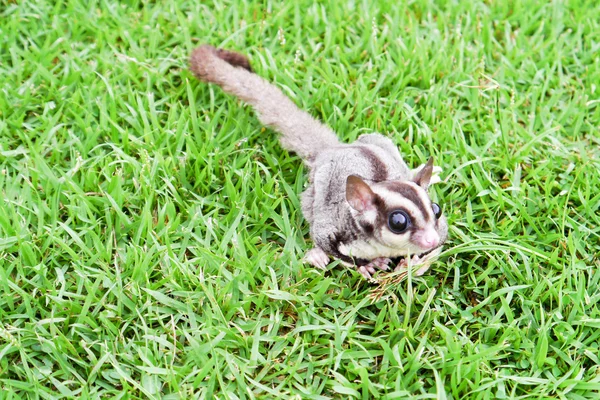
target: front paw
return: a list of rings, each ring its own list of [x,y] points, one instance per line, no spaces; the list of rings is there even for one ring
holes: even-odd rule
[[[358,267],[358,271],[365,279],[370,280],[372,279],[372,275],[378,270],[386,271],[389,270],[388,264],[391,263],[391,259],[382,257],[380,257],[370,261],[369,263],[363,266]]]
[[[418,265],[420,261],[420,257],[417,255],[415,255],[409,258],[405,257],[400,259],[397,264],[394,270],[395,272],[403,270],[405,270],[410,266],[414,266]]]
[[[401,271],[405,271],[412,267],[413,274],[416,276],[422,276],[429,269],[431,265],[437,258],[442,251],[442,247],[438,247],[424,256],[415,255],[409,258],[403,258],[398,261],[397,265],[394,270],[396,272]]]
[[[307,252],[304,258],[304,260],[313,266],[324,271],[329,263],[329,258],[328,254],[319,247],[315,247]]]

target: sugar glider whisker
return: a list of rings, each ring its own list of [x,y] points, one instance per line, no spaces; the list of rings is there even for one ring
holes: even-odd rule
[[[410,169],[391,140],[377,133],[361,135],[354,143],[342,143],[333,131],[299,108],[275,86],[254,73],[247,58],[240,54],[203,44],[192,52],[190,62],[191,70],[198,79],[218,85],[226,92],[239,98],[253,107],[262,123],[280,133],[281,146],[301,156],[309,170],[309,184],[301,197],[302,213],[310,225],[310,234],[315,247],[307,252],[304,259],[315,267],[323,269],[330,263],[330,256],[339,259],[345,264],[354,266],[367,280],[378,270],[387,270],[394,259],[402,269],[409,263],[420,265],[415,274],[423,274],[429,266],[431,259],[439,254],[447,236],[448,226],[440,206],[432,202],[427,192],[429,186],[437,181],[440,168],[433,165],[433,159],[415,169]]]

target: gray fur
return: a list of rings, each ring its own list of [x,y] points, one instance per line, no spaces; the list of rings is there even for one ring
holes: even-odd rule
[[[385,269],[390,257],[408,256],[412,254],[429,253],[432,249],[423,247],[423,243],[430,244],[438,250],[447,238],[447,225],[444,216],[436,220],[431,209],[431,202],[425,191],[432,180],[433,160],[414,170],[409,169],[391,140],[378,134],[362,135],[352,144],[341,144],[334,132],[300,109],[276,87],[252,72],[248,60],[240,54],[203,45],[196,49],[191,56],[191,70],[201,80],[219,85],[223,90],[240,98],[254,107],[262,123],[279,132],[283,147],[298,154],[309,166],[309,184],[302,196],[302,211],[310,226],[310,234],[317,248],[307,254],[308,261],[321,269],[324,265],[323,252],[362,267],[358,270],[367,277],[376,269]],[[404,208],[411,217],[411,231],[394,236],[387,227],[389,213]],[[365,191],[348,190],[348,185],[360,184],[369,186],[368,207],[357,209],[346,195],[357,196]]]
[[[197,48],[193,53],[190,61],[191,69],[198,79],[219,85],[226,92],[234,95],[253,106],[258,115],[259,120],[265,125],[281,133],[280,141],[283,147],[296,153],[309,164],[320,151],[339,144],[336,134],[329,128],[318,122],[306,112],[301,110],[286,96],[276,87],[272,85],[259,76],[249,71],[250,65],[243,66],[240,60],[245,57],[240,54],[217,49],[208,45],[204,45]],[[244,68],[237,68],[227,61],[235,58],[232,54],[237,55],[236,65]]]

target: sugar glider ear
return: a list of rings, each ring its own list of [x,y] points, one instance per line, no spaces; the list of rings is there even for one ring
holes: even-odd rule
[[[427,190],[430,184],[431,179],[433,171],[433,161],[434,163],[433,157],[430,157],[427,163],[419,169],[416,174],[413,178],[413,181],[424,189]]]
[[[359,177],[355,175],[351,175],[347,177],[346,188],[346,199],[352,208],[360,212],[364,212],[374,208],[375,195],[367,183],[366,183]]]

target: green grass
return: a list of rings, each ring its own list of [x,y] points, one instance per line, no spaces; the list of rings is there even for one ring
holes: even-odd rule
[[[548,398],[597,399],[600,392],[600,130],[600,3],[593,1],[388,1],[343,1],[327,7],[307,0],[283,3],[236,0],[201,3],[183,0],[126,5],[110,0],[32,1],[0,2],[0,397],[5,398],[326,398]],[[374,289],[355,272],[333,264],[325,274],[301,263],[302,254],[311,247],[307,224],[300,214],[299,195],[307,180],[300,159],[281,150],[272,131],[262,129],[251,110],[215,88],[198,83],[186,69],[189,52],[202,42],[247,52],[258,72],[279,85],[295,102],[332,126],[346,141],[376,129],[396,141],[409,164],[416,165],[434,155],[446,182],[436,187],[432,196],[442,205],[451,225],[449,246],[427,275],[386,286],[374,302]]]

